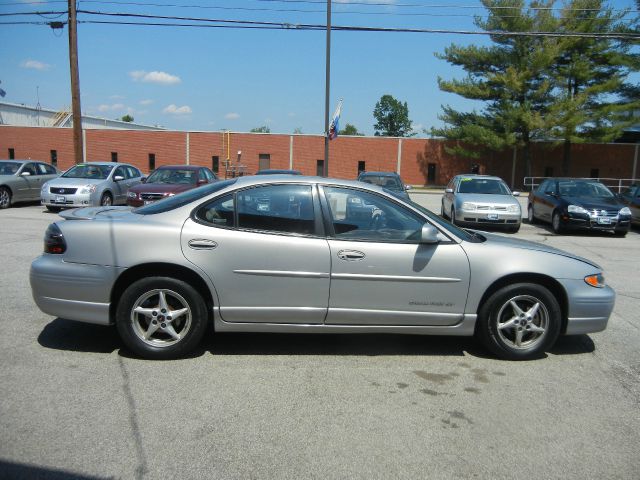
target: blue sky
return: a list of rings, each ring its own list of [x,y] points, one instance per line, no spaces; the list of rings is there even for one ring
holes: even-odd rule
[[[170,129],[216,131],[222,129],[245,131],[267,124],[274,133],[290,133],[299,128],[304,133],[321,133],[324,128],[325,65],[325,31],[227,29],[108,25],[80,23],[78,27],[82,113],[115,119],[130,113],[138,123],[163,126]],[[433,55],[451,44],[487,44],[486,37],[448,34],[333,32],[331,49],[331,110],[340,98],[344,99],[341,127],[350,122],[367,135],[373,134],[373,108],[382,95],[389,94],[408,104],[415,130],[441,125],[437,117],[444,103],[470,110],[475,104],[438,90],[437,77],[460,78],[463,73]],[[3,101],[35,105],[38,97],[42,107],[56,110],[71,106],[67,29],[54,31],[45,25],[0,25],[0,87],[8,93]],[[325,24],[326,2],[315,0],[148,0],[80,1],[80,10],[303,24]],[[333,0],[332,25],[435,29],[476,30],[471,15],[484,13],[479,0]],[[0,13],[66,10],[66,0],[33,2],[13,0],[0,0]],[[55,21],[55,15],[47,15],[47,20],[40,17],[2,17],[0,21]],[[633,0],[616,0],[608,3],[615,9],[635,8]],[[105,19],[94,15],[79,14],[79,20]],[[118,17],[107,20],[140,21],[130,18]]]

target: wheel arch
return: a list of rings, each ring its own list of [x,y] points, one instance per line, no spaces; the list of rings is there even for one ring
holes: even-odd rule
[[[206,282],[199,274],[184,266],[167,263],[157,262],[138,265],[129,268],[121,274],[115,282],[111,291],[109,316],[112,323],[115,321],[115,316],[117,307],[119,300],[126,289],[134,282],[143,278],[154,276],[168,277],[184,281],[194,288],[202,297],[205,302],[209,316],[208,321],[212,321],[212,308],[214,304],[214,300],[211,292]]]
[[[14,193],[10,186],[11,185],[5,184],[0,184],[0,188],[4,188],[8,190],[11,196],[12,198]]]
[[[563,286],[556,280],[549,276],[537,273],[517,273],[502,277],[493,282],[485,291],[477,307],[477,313],[479,313],[480,309],[493,294],[502,288],[506,286],[518,283],[531,283],[540,285],[548,289],[551,294],[555,297],[559,304],[561,309],[561,335],[566,331],[568,315],[568,296]]]

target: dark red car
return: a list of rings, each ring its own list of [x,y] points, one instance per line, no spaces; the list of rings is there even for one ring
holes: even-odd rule
[[[184,191],[189,190],[208,183],[212,183],[218,181],[218,177],[209,169],[205,167],[184,165],[171,165],[167,166],[163,166],[155,170],[144,182],[129,189],[127,196],[127,203],[129,206],[138,207]]]

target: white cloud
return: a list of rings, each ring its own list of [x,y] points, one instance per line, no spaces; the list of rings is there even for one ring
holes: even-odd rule
[[[153,83],[167,85],[172,85],[176,84],[181,83],[180,77],[164,72],[155,71],[149,72],[142,70],[128,72],[130,76],[134,81],[146,83]]]
[[[154,103],[154,101],[150,99],[140,100],[139,104],[145,106],[150,105]]]
[[[225,115],[224,118],[228,120],[236,120],[240,118],[240,116],[239,114],[234,112],[230,112]]]
[[[297,115],[293,112],[289,112],[288,115],[288,117],[292,118],[296,116]]]
[[[109,105],[107,104],[102,104],[98,106],[98,111],[105,113],[103,112],[121,111],[126,109],[127,108],[124,104],[120,103],[117,103]]]
[[[163,113],[167,114],[178,115],[185,115],[190,114],[192,113],[192,109],[188,106],[187,105],[179,107],[174,104],[171,104],[166,107],[163,111]]]
[[[111,95],[109,98],[113,100],[122,100],[126,98],[122,95],[117,95],[117,94],[115,95]]]
[[[22,62],[21,61],[20,67],[28,69],[33,69],[43,71],[49,70],[51,67],[51,65],[35,60],[33,60],[29,59]]]

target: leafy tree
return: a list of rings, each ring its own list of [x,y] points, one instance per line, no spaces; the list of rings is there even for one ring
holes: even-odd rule
[[[364,133],[359,132],[357,128],[354,125],[347,123],[343,129],[339,131],[339,135],[363,136],[364,136]]]
[[[531,142],[546,137],[549,127],[545,116],[552,101],[553,84],[548,78],[548,73],[559,50],[555,39],[542,36],[500,35],[491,35],[492,45],[488,47],[449,45],[443,54],[436,55],[454,65],[462,67],[467,73],[466,79],[449,81],[438,78],[440,90],[483,102],[483,109],[469,113],[459,112],[449,106],[443,106],[443,112],[439,118],[445,122],[445,127],[432,130],[432,134],[463,142],[447,150],[451,153],[477,158],[484,149],[501,150],[510,147],[523,148],[526,176],[531,174]],[[528,9],[523,0],[481,0],[489,12],[486,21],[477,16],[474,24],[486,31],[511,32],[554,31],[556,21],[549,7],[553,6],[553,0],[532,1]]]
[[[121,121],[125,122],[129,122],[129,123],[134,121],[134,117],[128,114],[125,114],[121,119]]]
[[[264,125],[259,127],[253,128],[249,131],[252,133],[271,133],[271,131],[269,127]]]
[[[640,69],[640,54],[634,53],[630,42],[606,38],[592,38],[571,37],[559,39],[560,52],[556,60],[552,75],[555,86],[556,100],[549,113],[554,124],[552,131],[553,136],[561,139],[564,144],[562,175],[569,175],[571,144],[592,141],[608,142],[617,139],[624,129],[634,123],[631,113],[640,108],[639,86],[627,83],[627,78],[632,71]],[[601,0],[570,0],[562,10],[559,22],[562,31],[571,32],[594,33],[632,32],[633,23],[624,20],[625,12],[615,12]]]
[[[390,95],[383,95],[378,103],[376,103],[373,114],[376,120],[374,136],[386,136],[405,137],[415,135],[412,132],[412,122],[409,118],[409,114],[407,102],[401,102]]]

